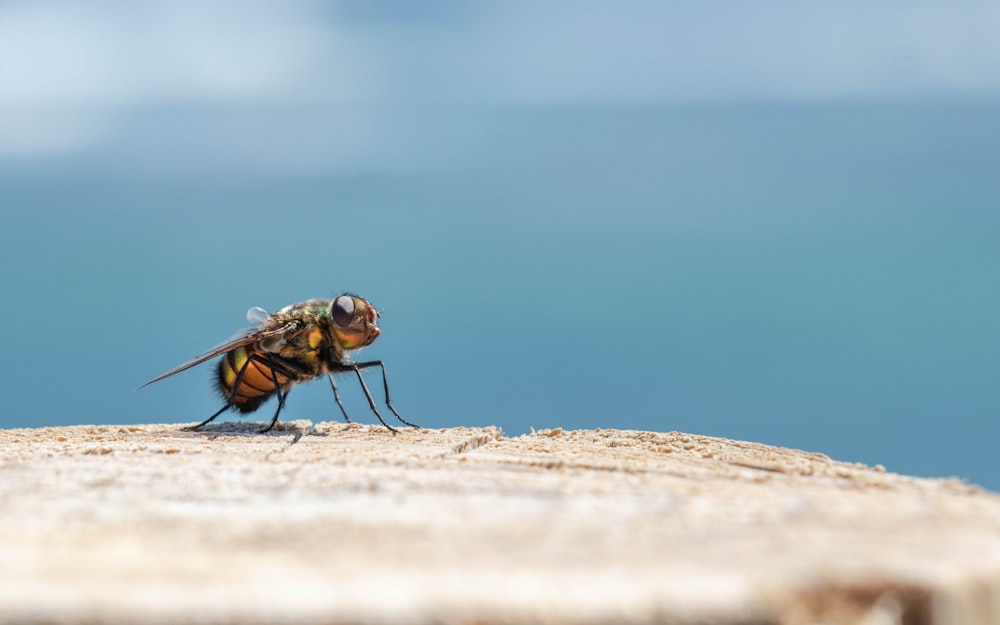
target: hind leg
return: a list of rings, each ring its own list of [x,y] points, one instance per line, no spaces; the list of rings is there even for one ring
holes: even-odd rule
[[[196,425],[185,428],[189,431],[196,431],[214,420],[225,411],[231,408],[235,405],[234,401],[250,361],[248,358],[238,372],[228,399],[225,405],[212,415],[205,420]]]

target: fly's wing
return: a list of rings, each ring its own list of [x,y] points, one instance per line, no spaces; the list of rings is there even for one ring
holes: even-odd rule
[[[268,330],[254,328],[243,331],[209,351],[190,360],[160,375],[136,388],[137,390],[186,370],[239,347],[248,345],[257,341],[268,340],[272,341],[279,340],[282,336],[296,328],[296,324],[289,323],[279,327]]]

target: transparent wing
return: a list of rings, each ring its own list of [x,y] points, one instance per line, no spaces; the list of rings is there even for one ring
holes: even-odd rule
[[[246,314],[247,321],[255,327],[260,327],[272,316],[263,308],[254,306],[254,307],[249,308]]]
[[[267,342],[269,347],[279,341],[283,336],[297,327],[295,323],[289,323],[277,328],[266,330],[255,328],[242,331],[223,343],[204,353],[158,376],[136,388],[136,390],[167,378],[239,347],[259,341]]]

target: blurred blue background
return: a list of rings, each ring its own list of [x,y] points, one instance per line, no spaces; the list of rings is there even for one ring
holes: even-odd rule
[[[208,364],[134,393],[132,388],[234,334],[251,305],[273,310],[303,299],[356,291],[381,307],[383,335],[363,356],[386,360],[396,405],[405,417],[427,427],[498,424],[510,435],[542,427],[676,430],[791,446],[923,476],[957,476],[999,490],[1000,360],[1000,4],[993,2],[490,2],[380,2],[101,3],[5,2],[0,5],[0,256],[6,352],[2,367],[2,427],[95,423],[192,422],[217,410]],[[284,418],[339,419],[326,383],[296,388]],[[374,422],[356,385],[343,380],[344,399],[357,421]]]

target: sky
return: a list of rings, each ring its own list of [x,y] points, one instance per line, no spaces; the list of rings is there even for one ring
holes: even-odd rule
[[[993,2],[849,2],[804,4],[796,2],[574,2],[572,6],[543,2],[408,2],[333,3],[291,2],[207,3],[181,2],[122,5],[115,3],[6,2],[0,5],[0,133],[0,156],[8,159],[57,157],[128,142],[128,122],[143,111],[168,107],[339,107],[398,110],[411,107],[698,102],[994,97],[1000,92],[1000,51],[995,36],[1000,10]],[[345,136],[338,155],[302,152],[291,166],[274,148],[291,139],[278,126],[270,128],[274,163],[250,149],[245,167],[359,168],[370,158],[385,166],[420,166],[421,155],[395,155],[392,146],[378,146],[380,114],[371,113],[339,130]],[[242,137],[228,136],[226,148],[243,152]]]

